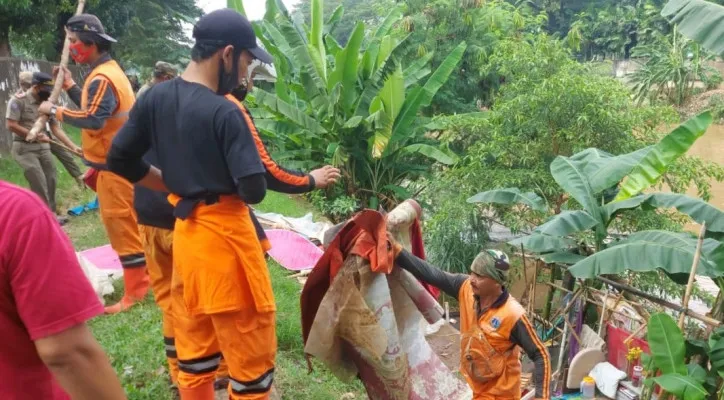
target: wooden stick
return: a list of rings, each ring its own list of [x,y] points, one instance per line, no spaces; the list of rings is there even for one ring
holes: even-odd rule
[[[683,331],[686,313],[688,310],[688,306],[696,275],[701,254],[701,249],[703,244],[704,236],[706,229],[706,222],[704,222],[701,227],[699,234],[694,258],[684,296],[682,306],[684,310],[681,314],[678,322],[679,328]]]
[[[640,333],[647,327],[648,323],[643,323],[645,324],[641,324],[639,328],[628,337],[624,340],[624,344],[625,344],[628,346],[632,339]]]
[[[531,299],[531,305],[532,303],[531,310],[535,312],[536,296],[537,277],[538,273],[538,265],[539,265],[538,261],[535,261],[534,269],[534,273],[532,286]]]
[[[71,149],[64,144],[56,140],[52,139],[49,142],[56,145],[60,147],[74,155],[80,158],[82,158],[82,153],[77,153],[72,149]]]
[[[564,314],[563,317],[565,321],[565,323],[569,325],[571,328],[571,333],[575,338],[577,342],[578,346],[582,346],[582,342],[579,335],[577,333],[575,327],[570,321],[567,315]]]
[[[633,320],[640,323],[644,323],[646,321],[640,318],[634,317],[616,310],[615,307],[608,310],[611,313],[617,314]],[[547,282],[544,283],[551,287],[571,294],[576,293],[568,290],[560,286]],[[592,299],[586,298],[586,301],[592,304],[600,307],[604,307],[604,305]],[[616,305],[619,303],[617,301]],[[555,314],[556,316],[559,314]]]
[[[606,310],[608,303],[608,297],[609,293],[608,290],[607,290],[604,296],[602,310],[601,316],[599,324],[598,335],[600,337],[602,337],[603,328],[605,319]]]
[[[63,89],[64,77],[64,67],[67,67],[69,58],[69,50],[70,42],[67,32],[65,38],[64,45],[58,72],[54,86],[48,101],[57,105],[57,102]],[[40,132],[44,129],[49,117],[44,114],[39,116],[34,125],[24,140],[31,142],[35,140]],[[86,2],[86,0],[78,0],[77,8],[74,15],[78,15],[82,13]]]

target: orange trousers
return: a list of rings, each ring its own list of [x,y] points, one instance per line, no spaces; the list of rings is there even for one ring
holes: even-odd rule
[[[163,330],[165,349],[171,380],[176,385],[178,381],[178,366],[177,351],[175,345],[174,322],[174,315],[172,311],[172,303],[171,292],[173,273],[173,231],[150,226],[139,225],[139,229],[144,246],[149,274],[155,300],[162,312]]]
[[[175,272],[172,284],[172,306],[179,364],[178,385],[182,400],[212,400],[214,395],[213,386],[223,353],[230,376],[228,391],[231,400],[268,399],[273,380],[276,351],[275,306],[269,274],[261,247],[249,215],[249,208],[235,196],[225,197],[213,205],[199,205],[187,219],[176,221],[173,250]],[[176,204],[180,198],[170,195],[171,204]]]

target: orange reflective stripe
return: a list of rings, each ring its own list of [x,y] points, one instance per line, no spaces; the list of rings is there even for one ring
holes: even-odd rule
[[[544,399],[548,399],[550,396],[550,364],[549,355],[544,345],[540,340],[537,334],[530,323],[527,317],[523,315],[520,320],[523,321],[525,327],[529,335],[533,340],[540,353],[543,355],[544,361],[544,375],[542,392],[544,395]]]
[[[88,115],[93,115],[97,112],[98,108],[101,103],[109,82],[105,79],[100,79],[99,87],[93,99],[90,104],[90,108],[88,111]]]
[[[245,106],[234,97],[230,95],[225,96],[240,108],[251,133],[261,159],[267,171],[274,177],[280,181],[287,184],[297,186],[309,186],[309,176],[299,176],[291,174],[283,170],[270,156],[264,144],[259,135],[258,131]]]

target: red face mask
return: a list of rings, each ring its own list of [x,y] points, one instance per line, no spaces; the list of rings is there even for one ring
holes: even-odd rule
[[[70,54],[73,59],[76,63],[83,64],[88,63],[92,50],[91,46],[87,46],[81,41],[77,41],[69,46]]]

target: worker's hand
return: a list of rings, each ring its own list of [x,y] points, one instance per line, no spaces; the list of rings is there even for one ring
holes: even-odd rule
[[[315,188],[319,189],[323,189],[337,182],[341,176],[340,170],[334,167],[328,165],[319,169],[311,171],[310,174],[313,178],[315,183]]]
[[[63,66],[63,73],[64,71],[63,78],[64,78],[63,85],[63,90],[67,90],[74,86],[75,84],[70,71],[67,67]],[[54,66],[53,69],[53,78],[57,78],[58,73],[59,69],[59,66]]]
[[[26,92],[21,89],[16,92],[14,96],[18,99],[22,99],[26,96]]]
[[[51,115],[51,109],[54,105],[52,102],[48,101],[43,101],[39,107],[38,111],[43,114],[50,115]]]
[[[41,143],[50,143],[51,141],[50,137],[48,136],[44,133],[39,133],[35,141]]]
[[[391,251],[393,256],[393,260],[397,258],[403,249],[403,246],[397,242],[392,234],[393,233],[387,232],[388,244],[388,250]]]

